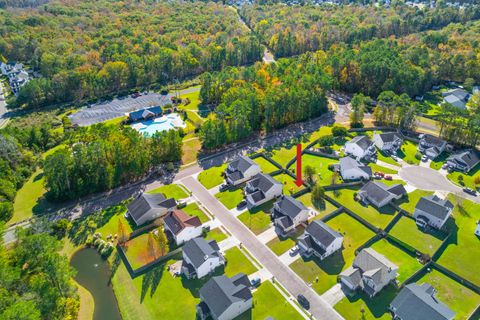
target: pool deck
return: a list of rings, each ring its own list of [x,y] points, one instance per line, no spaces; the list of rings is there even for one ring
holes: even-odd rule
[[[165,115],[154,119],[135,123],[131,125],[131,127],[141,133],[144,133],[150,136],[157,132],[165,131],[173,129],[182,128],[186,128],[186,124],[180,117],[176,112],[171,114]]]

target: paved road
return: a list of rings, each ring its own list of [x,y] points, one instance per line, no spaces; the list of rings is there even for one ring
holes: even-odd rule
[[[188,177],[182,180],[185,186],[192,191],[195,197],[211,212],[219,219],[222,223],[274,277],[276,281],[283,285],[289,292],[295,296],[302,294],[310,301],[311,307],[309,310],[316,319],[326,319],[331,320],[343,318],[315,292],[295,273],[287,266],[282,263],[277,256],[262,243],[257,238],[246,226],[237,219],[193,177]]]

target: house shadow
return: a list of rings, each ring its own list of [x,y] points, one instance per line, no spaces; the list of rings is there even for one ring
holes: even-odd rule
[[[372,314],[374,318],[379,318],[387,312],[390,304],[398,293],[398,290],[394,286],[390,284],[379,292],[377,295],[371,298],[363,292],[358,292],[351,296],[346,296],[350,303],[354,303],[361,300],[366,309]],[[361,319],[369,319],[370,317],[364,313],[367,311],[362,307],[359,311],[358,318]]]
[[[447,221],[446,225],[446,229],[447,229],[449,233],[449,237],[446,244],[442,246],[441,247],[435,254],[439,258],[450,245],[458,245],[458,231],[459,229],[454,218],[452,217]],[[444,236],[443,239],[445,238]]]
[[[307,262],[311,261],[313,262],[328,275],[336,275],[340,274],[344,267],[346,263],[343,254],[343,250],[340,250],[323,260],[318,259],[317,257],[305,258],[302,257],[303,262]]]
[[[253,314],[252,309],[249,309],[240,315],[234,318],[234,320],[249,320],[253,319]],[[255,305],[254,306],[253,304],[252,308],[255,308]],[[253,303],[255,304],[255,299],[254,299]]]
[[[200,279],[190,279],[186,278],[183,274],[181,277],[182,286],[190,291],[193,297],[197,298],[201,297],[199,291],[205,283],[213,277],[223,275],[224,273],[224,266],[223,266],[216,268],[212,275],[208,275]]]

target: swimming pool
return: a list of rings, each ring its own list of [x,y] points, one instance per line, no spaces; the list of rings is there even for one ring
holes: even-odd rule
[[[165,115],[155,119],[133,124],[132,127],[139,132],[149,136],[151,136],[157,132],[167,131],[173,129],[181,128],[185,128],[186,125],[179,115],[175,113],[171,113],[173,114]]]

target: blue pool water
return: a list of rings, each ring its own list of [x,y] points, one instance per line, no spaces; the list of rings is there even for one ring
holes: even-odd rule
[[[157,132],[167,131],[178,127],[185,128],[185,124],[178,114],[174,113],[169,115],[164,116],[155,119],[133,124],[132,127],[139,132],[146,135],[151,136]]]

